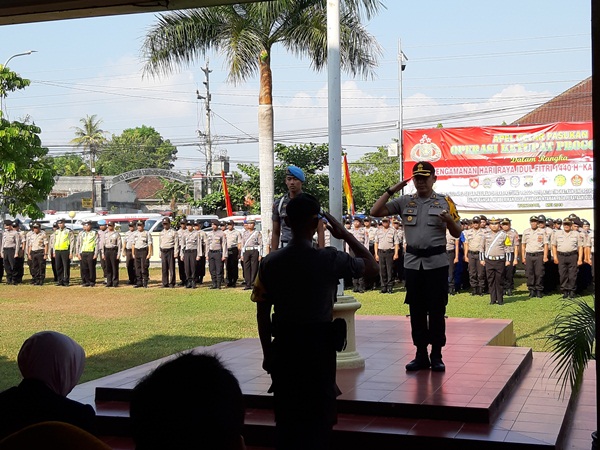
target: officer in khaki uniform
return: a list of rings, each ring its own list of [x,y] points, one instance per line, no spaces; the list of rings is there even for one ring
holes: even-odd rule
[[[242,234],[234,228],[234,223],[231,219],[227,224],[226,230],[224,230],[226,238],[227,251],[226,266],[226,271],[227,287],[235,287],[239,276],[239,261],[241,253],[242,241]]]
[[[200,219],[196,219],[194,222],[194,229],[198,234],[199,238],[199,242],[200,258],[196,260],[196,280],[197,284],[203,284],[203,279],[206,273],[206,255],[205,251],[206,247],[206,240],[207,236],[206,232],[202,230],[202,227],[208,227],[210,223],[207,221],[203,221]]]
[[[446,230],[446,252],[448,259],[448,293],[451,295],[455,295],[456,291],[454,275],[455,266],[459,260],[459,239],[452,236],[449,230]]]
[[[369,236],[366,230],[362,225],[362,221],[359,217],[355,217],[352,224],[352,228],[348,230],[356,240],[367,248],[369,248]],[[363,276],[359,278],[352,278],[353,292],[364,293],[365,289],[365,280]],[[348,252],[352,258],[356,256],[348,246]]]
[[[135,261],[136,277],[136,283],[135,288],[148,287],[150,258],[153,251],[153,240],[150,232],[144,229],[144,221],[139,221],[135,224],[137,229],[133,236],[132,253]]]
[[[472,290],[471,295],[483,295],[485,287],[485,269],[480,263],[480,254],[483,247],[483,243],[486,231],[481,226],[482,220],[480,216],[474,216],[472,220],[472,227],[463,233],[465,238],[464,245],[464,261],[468,263],[469,280]]]
[[[0,254],[4,261],[8,285],[16,285],[16,261],[18,252],[22,245],[21,240],[21,236],[17,231],[13,229],[11,221],[5,221],[5,230],[2,239],[2,247],[0,250]]]
[[[248,290],[252,289],[255,280],[258,273],[259,262],[262,257],[262,245],[263,245],[261,232],[255,229],[256,222],[253,220],[248,220],[246,228],[242,235],[242,244],[241,257],[244,270],[243,270],[245,285],[244,290]]]
[[[507,253],[513,254],[509,257],[512,262],[511,266],[505,266],[504,279],[504,294],[510,296],[511,296],[514,288],[514,276],[518,262],[518,258],[520,246],[520,241],[519,234],[511,226],[511,220],[508,218],[504,218],[501,223],[502,230],[505,232],[510,240],[510,244],[507,248]]]
[[[125,259],[126,266],[128,277],[128,285],[135,285],[136,283],[135,262],[132,253],[132,247],[136,224],[132,220],[128,224],[128,230],[125,234],[123,238],[122,249],[122,255]]]
[[[223,262],[225,261],[227,249],[226,244],[226,240],[224,232],[218,228],[219,224],[219,220],[213,219],[211,223],[212,231],[207,233],[206,247],[206,251],[208,255],[209,267],[212,283],[209,289],[220,289],[222,276]]]
[[[31,285],[43,285],[45,278],[46,262],[48,251],[48,239],[46,233],[42,231],[39,223],[34,223],[32,233],[29,237],[27,247],[28,255],[28,259],[31,263],[30,267],[32,278]]]
[[[92,224],[90,220],[87,220],[82,223],[84,228],[83,231],[78,234],[76,245],[76,252],[80,261],[81,278],[83,287],[94,287],[96,283],[96,265],[99,254],[99,234],[94,230],[92,230]]]
[[[162,220],[163,228],[159,236],[159,256],[161,260],[162,278],[162,288],[174,288],[176,283],[175,276],[175,262],[179,254],[179,237],[177,231],[171,228],[171,219],[165,216]]]
[[[563,219],[563,229],[556,231],[553,235],[551,244],[554,259],[554,263],[558,265],[561,292],[563,293],[563,298],[575,298],[575,293],[578,267],[582,265],[584,253],[583,246],[583,236],[579,233],[572,230],[572,221],[568,218]]]
[[[505,267],[513,265],[511,259],[514,254],[509,252],[510,240],[506,232],[500,229],[500,220],[492,216],[489,222],[489,231],[485,236],[480,257],[480,264],[485,268],[488,284],[490,296],[490,304],[494,304],[503,305],[504,285],[504,275]]]
[[[548,258],[548,246],[547,235],[544,229],[538,228],[538,216],[530,216],[530,228],[524,231],[522,235],[522,249],[521,253],[527,279],[527,285],[530,293],[529,298],[534,297],[543,298],[543,280],[545,272],[544,264]]]
[[[119,281],[119,271],[120,257],[122,249],[122,241],[120,232],[116,231],[114,222],[110,222],[107,229],[104,234],[102,242],[103,246],[101,249],[102,258],[105,262],[106,284],[106,288],[114,287],[118,287]]]
[[[55,231],[54,248],[54,252],[56,260],[56,266],[58,277],[57,286],[69,286],[70,282],[70,263],[75,252],[75,240],[73,232],[65,227],[65,219],[58,219],[58,230]]]
[[[374,240],[375,252],[375,258],[379,265],[380,271],[381,293],[393,293],[393,261],[398,260],[399,244],[398,238],[394,228],[390,227],[390,219],[385,216],[382,220],[382,228],[377,229]]]
[[[53,274],[53,281],[56,283],[58,280],[58,275],[56,267],[56,260],[54,252],[54,241],[56,237],[56,231],[58,228],[58,222],[52,223],[53,231],[50,235],[48,244],[49,248],[49,252],[51,267]]]
[[[183,254],[184,263],[185,267],[186,283],[185,287],[187,288],[196,289],[196,270],[197,262],[202,254],[201,242],[199,233],[194,228],[194,222],[190,221],[187,221],[187,229],[183,234],[182,232],[183,241],[181,250]]]

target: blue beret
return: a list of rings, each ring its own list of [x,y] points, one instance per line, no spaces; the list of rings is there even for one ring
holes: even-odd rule
[[[286,176],[292,176],[296,178],[302,182],[305,182],[305,177],[304,173],[301,169],[297,167],[292,165],[293,166],[288,166],[286,172]]]
[[[98,225],[105,225],[107,224],[106,220],[102,219],[98,221]]]

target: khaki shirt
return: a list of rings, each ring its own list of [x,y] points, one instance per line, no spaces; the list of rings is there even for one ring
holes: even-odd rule
[[[448,229],[447,231],[446,229],[446,249],[448,252],[455,251],[456,247],[456,242],[458,239],[452,236]]]
[[[556,246],[557,252],[568,252],[577,251],[579,247],[583,247],[583,236],[579,232],[571,230],[567,232],[561,229],[554,233],[552,239],[552,246]]]
[[[483,251],[483,246],[486,232],[483,228],[476,229],[472,228],[464,232],[465,241],[468,245],[468,251],[479,252]]]
[[[100,250],[109,249],[117,249],[117,254],[120,255],[122,248],[122,241],[120,233],[117,231],[106,231],[104,234],[104,247]]]
[[[368,241],[369,245],[370,245],[374,244],[375,238],[375,236],[377,232],[377,228],[372,226],[368,227],[364,227],[364,229],[368,237]]]
[[[234,230],[228,230],[228,229],[224,231],[225,237],[226,235],[227,248],[229,248],[241,246],[242,239],[242,235],[238,230],[232,229]]]
[[[255,229],[253,230],[245,230],[242,235],[242,253],[246,251],[257,250],[259,251],[259,255],[262,255],[262,233]]]
[[[515,229],[511,228],[506,232],[506,233],[510,241],[510,243],[507,247],[507,251],[511,253],[515,253],[515,248],[519,248],[520,244],[520,239],[518,234]]]
[[[222,230],[217,229],[207,233],[206,247],[207,251],[222,251],[224,255],[227,253],[227,249],[226,236]]]
[[[164,229],[160,232],[159,237],[159,249],[174,249],[175,256],[177,256],[179,252],[180,245],[180,238],[177,231],[170,227],[169,230]]]
[[[46,250],[46,246],[48,245],[48,238],[46,234],[42,229],[39,233],[32,232],[28,240],[27,246],[28,252],[33,251]]]
[[[390,227],[386,228],[388,229],[382,228],[377,230],[374,241],[377,245],[378,250],[393,250],[399,243],[397,235],[394,229]]]
[[[544,229],[537,228],[537,229],[528,228],[523,232],[522,237],[522,244],[525,245],[525,253],[533,253],[542,252],[544,249],[544,245],[548,243],[547,240],[547,235]]]
[[[133,249],[140,249],[147,248],[153,244],[152,236],[149,231],[144,230],[140,231],[138,230],[133,233]]]
[[[134,236],[135,231],[129,230],[125,233],[123,240],[124,242],[124,248],[127,250],[131,250],[133,242]]]
[[[9,229],[11,230],[5,230],[2,237],[2,258],[3,256],[3,250],[6,248],[15,248],[15,255],[22,245],[21,241],[21,237],[19,233],[15,230]]]
[[[513,253],[509,251],[510,245],[510,239],[505,231],[500,230],[496,232],[491,231],[485,234],[482,251],[484,258],[492,257],[493,258],[505,258],[507,253]]]
[[[200,235],[198,230],[187,230],[182,234],[183,238],[183,242],[182,251],[196,251],[198,256],[202,256],[203,252]]]

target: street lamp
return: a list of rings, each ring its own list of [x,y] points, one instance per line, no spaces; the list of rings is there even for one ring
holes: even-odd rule
[[[14,58],[21,56],[25,56],[30,55],[35,52],[38,52],[35,50],[28,50],[28,51],[12,55],[12,56],[7,59],[3,66],[3,69],[7,67],[9,62]],[[3,101],[5,94],[4,90],[3,90],[1,91],[0,92],[0,112],[3,112]]]
[[[399,157],[399,163],[400,181],[404,180],[403,168],[403,164],[404,160],[403,155],[403,100],[402,77],[403,71],[405,70],[408,59],[404,53],[401,48],[401,41],[399,38],[398,43],[398,65],[399,87],[399,111],[398,134],[398,142],[397,142]]]

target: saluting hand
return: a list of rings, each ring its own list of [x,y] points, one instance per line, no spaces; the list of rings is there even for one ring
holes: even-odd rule
[[[327,220],[327,228],[331,233],[334,238],[338,239],[342,239],[348,231],[344,227],[341,223],[334,218],[330,213],[323,211],[323,215]]]

